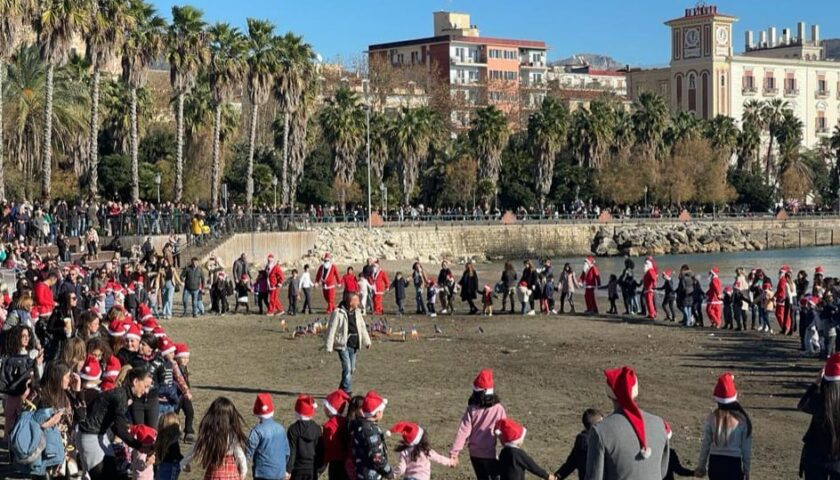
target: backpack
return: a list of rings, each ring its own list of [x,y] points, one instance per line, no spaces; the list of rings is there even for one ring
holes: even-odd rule
[[[31,376],[33,369],[33,360],[27,355],[14,355],[0,358],[0,393],[16,396],[22,395],[25,391],[27,387],[27,383]]]
[[[39,460],[46,447],[47,440],[39,422],[35,418],[36,411],[24,410],[20,415],[10,435],[9,450],[15,464],[20,465],[29,465],[34,463]]]

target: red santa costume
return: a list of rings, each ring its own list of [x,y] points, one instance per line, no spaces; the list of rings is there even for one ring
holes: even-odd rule
[[[385,293],[389,289],[390,283],[389,279],[386,273],[380,266],[379,260],[376,260],[374,266],[371,282],[373,289],[373,314],[380,315],[384,314],[383,303],[383,297]]]
[[[593,256],[588,256],[584,264],[583,271],[580,278],[580,282],[583,286],[585,290],[584,297],[586,309],[585,313],[598,314],[598,308],[595,296],[595,291],[601,282],[600,275]]]
[[[722,291],[721,283],[719,277],[719,271],[718,267],[712,267],[710,274],[710,283],[707,292],[707,302],[706,313],[709,318],[711,326],[714,328],[719,328],[721,323],[722,305],[721,295]]]
[[[336,265],[331,262],[331,254],[328,252],[323,255],[323,263],[318,269],[315,282],[317,284],[321,284],[324,298],[327,304],[327,314],[330,314],[335,308],[335,291],[340,282],[339,274]]]
[[[647,315],[647,318],[652,319],[656,319],[656,309],[654,300],[657,278],[657,267],[655,261],[652,256],[648,256],[645,260],[644,266],[643,287],[643,296],[645,303]]]
[[[774,296],[775,306],[775,316],[781,330],[781,334],[787,334],[791,329],[792,323],[790,303],[791,297],[790,278],[789,278],[791,270],[789,266],[783,265],[779,272],[779,278],[776,291]]]
[[[279,292],[285,280],[284,274],[279,264],[275,259],[274,254],[269,254],[267,260],[265,270],[269,288],[268,304],[267,315],[281,315],[285,313],[279,298]]]

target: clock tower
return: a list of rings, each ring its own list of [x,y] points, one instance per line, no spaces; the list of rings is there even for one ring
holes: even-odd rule
[[[670,104],[674,112],[685,111],[692,112],[697,118],[709,119],[719,114],[729,115],[729,93],[730,71],[728,59],[733,55],[732,38],[732,27],[738,18],[718,13],[717,7],[700,2],[696,7],[687,9],[682,17],[665,22],[671,29],[670,91],[671,95]]]

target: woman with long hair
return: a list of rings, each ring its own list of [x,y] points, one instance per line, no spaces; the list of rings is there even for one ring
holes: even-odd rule
[[[0,351],[5,350],[5,337],[15,326],[20,325],[27,326],[34,334],[34,325],[31,318],[31,312],[33,305],[33,298],[30,290],[17,291],[8,311],[8,315],[2,325],[2,334],[0,334],[0,339],[2,339],[2,343],[0,343]],[[33,336],[31,340],[33,347],[40,349],[41,346],[37,336]]]
[[[840,354],[834,354],[829,359],[815,382],[808,389],[798,404],[798,409],[812,416],[811,421],[803,440],[804,444],[800,465],[800,477],[804,476],[804,480],[835,480],[840,478]]]
[[[475,304],[478,292],[478,278],[472,262],[467,262],[465,269],[459,284],[461,287],[461,300],[468,303],[470,307],[469,315],[473,315],[478,314],[479,310]]]
[[[197,459],[205,473],[204,480],[243,480],[247,474],[247,461],[244,451],[246,443],[246,437],[244,431],[244,419],[238,411],[232,401],[225,397],[220,397],[213,401],[200,423],[198,434],[194,445],[181,462],[183,472],[190,472],[190,465],[193,459]]]
[[[749,478],[752,443],[752,424],[750,418],[739,402],[733,374],[727,372],[720,376],[714,391],[713,397],[717,403],[717,407],[707,418],[704,424],[704,433],[698,463],[697,476],[705,476],[708,471],[709,480],[743,480]]]
[[[80,312],[77,306],[78,299],[76,293],[67,291],[59,297],[58,305],[53,311],[46,326],[45,332],[37,326],[38,332],[46,348],[46,359],[51,360],[61,353],[67,340],[71,338],[74,334]]]
[[[21,370],[30,372],[18,382],[13,391],[6,392],[4,398],[5,432],[4,438],[8,439],[20,413],[23,399],[27,397],[30,389],[30,384],[40,378],[43,371],[43,354],[31,346],[34,334],[29,327],[22,325],[17,325],[6,334],[6,357],[3,362],[15,363],[21,365]]]
[[[503,289],[503,293],[501,309],[501,313],[504,313],[508,298],[510,299],[510,312],[511,314],[515,313],[516,292],[518,275],[511,261],[507,261],[504,266],[500,281]]]
[[[495,480],[499,474],[498,462],[496,454],[496,437],[493,432],[497,421],[506,417],[506,412],[494,390],[493,370],[487,369],[480,371],[473,383],[473,390],[466,409],[461,419],[458,430],[450,452],[450,457],[456,466],[458,455],[465,445],[468,446],[471,464],[478,480]]]

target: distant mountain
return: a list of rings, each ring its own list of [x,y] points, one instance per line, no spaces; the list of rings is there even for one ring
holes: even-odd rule
[[[840,39],[827,39],[822,42],[826,53],[826,57],[830,59],[840,60]]]
[[[606,55],[582,53],[584,54],[577,54],[567,58],[550,62],[551,66],[558,65],[590,65],[592,68],[600,70],[617,70],[625,67],[625,65]]]

